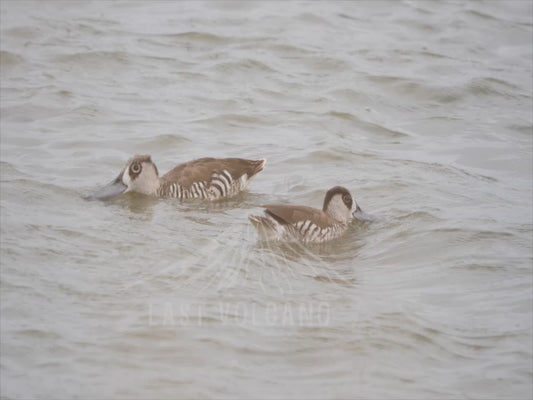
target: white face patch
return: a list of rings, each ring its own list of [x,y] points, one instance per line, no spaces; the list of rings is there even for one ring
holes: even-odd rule
[[[126,191],[128,191],[130,190],[131,182],[131,178],[129,174],[129,164],[126,169],[124,171],[122,175],[122,181],[127,187]]]
[[[350,220],[352,216],[352,210],[349,209],[344,202],[341,194],[335,194],[331,199],[329,203],[326,211],[330,216],[339,221],[346,222]]]

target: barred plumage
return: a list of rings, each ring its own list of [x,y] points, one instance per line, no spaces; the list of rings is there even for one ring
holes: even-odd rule
[[[302,242],[312,242],[319,243],[330,240],[338,236],[344,232],[344,230],[342,226],[340,226],[344,224],[335,224],[331,226],[325,227],[320,227],[311,221],[309,220],[298,222],[295,226]]]
[[[177,183],[173,183],[165,186],[165,184],[158,189],[157,196],[162,197],[170,197],[179,199],[183,200],[192,199],[212,199],[211,193],[207,190],[205,182],[194,182],[190,187],[186,189],[181,185]]]
[[[299,241],[305,243],[322,243],[339,237],[347,230],[349,222],[355,217],[359,219],[363,213],[346,189],[342,187],[334,187],[327,192],[322,210],[304,206],[265,205],[265,216],[250,215],[249,219],[265,238],[283,241]]]
[[[246,187],[248,180],[247,174],[243,174],[239,179],[235,180],[227,170],[212,173],[210,184],[202,181],[197,182],[193,182],[189,188],[185,188],[177,183],[172,183],[168,185],[162,185],[158,190],[157,195],[161,197],[174,197],[180,199],[206,199],[213,200],[221,198],[234,196]]]
[[[249,182],[248,174],[245,173],[236,179],[234,179],[228,170],[223,170],[220,172],[216,172],[212,174],[211,187],[211,194],[214,199],[222,197],[230,197],[235,195],[244,189],[245,189]]]

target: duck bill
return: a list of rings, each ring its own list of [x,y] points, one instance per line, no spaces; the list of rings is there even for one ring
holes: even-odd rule
[[[107,200],[117,196],[125,192],[128,187],[123,183],[122,178],[123,173],[121,173],[115,180],[111,182],[107,185],[102,188],[95,194],[89,197],[90,200]]]
[[[352,213],[353,218],[354,218],[360,221],[367,222],[374,221],[375,219],[375,217],[364,212],[363,212],[359,206],[357,206],[357,207],[353,214]]]

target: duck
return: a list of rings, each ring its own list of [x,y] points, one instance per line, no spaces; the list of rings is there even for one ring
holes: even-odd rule
[[[365,221],[372,220],[371,216],[364,213],[346,188],[341,186],[335,186],[327,191],[324,200],[322,209],[297,205],[264,205],[264,215],[249,215],[249,219],[263,239],[290,242],[300,242],[304,244],[328,242],[341,236],[347,231],[350,222],[354,219]]]
[[[108,200],[126,192],[135,192],[150,196],[163,198],[192,199],[203,199],[211,201],[233,197],[247,188],[254,177],[263,170],[267,159],[252,160],[237,158],[201,158],[178,165],[160,177],[158,170],[150,155],[136,155],[129,159],[120,174],[111,182],[89,197],[90,200]]]

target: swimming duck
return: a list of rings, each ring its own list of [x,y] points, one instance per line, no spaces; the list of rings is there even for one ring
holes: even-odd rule
[[[93,199],[106,200],[129,191],[157,197],[171,197],[181,199],[191,199],[196,198],[200,199],[215,200],[232,197],[247,188],[253,178],[264,168],[266,160],[251,160],[236,158],[226,158],[222,159],[210,158],[201,158],[178,165],[161,177],[156,166],[149,155],[134,155],[126,164],[124,168],[117,178],[88,198]]]
[[[305,206],[279,205],[264,205],[264,216],[249,215],[249,219],[263,237],[270,240],[289,241],[299,241],[303,243],[322,243],[339,237],[346,231],[353,218],[370,221],[371,217],[364,213],[362,211],[346,188],[340,186],[336,186],[327,191],[325,196],[322,210]]]

